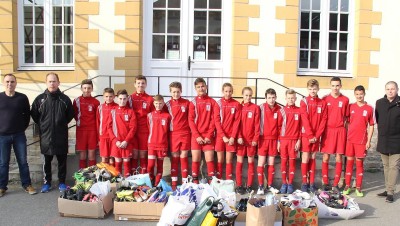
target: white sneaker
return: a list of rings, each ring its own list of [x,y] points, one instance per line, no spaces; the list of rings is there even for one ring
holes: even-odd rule
[[[259,186],[258,190],[257,191],[257,195],[264,195],[264,187],[263,186]]]

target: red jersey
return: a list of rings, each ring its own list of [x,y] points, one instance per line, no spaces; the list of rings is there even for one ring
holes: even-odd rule
[[[302,122],[302,136],[310,139],[316,137],[318,141],[325,129],[328,115],[327,106],[325,101],[317,97],[308,96],[304,98],[300,101],[300,107],[302,111],[308,113]]]
[[[133,148],[133,139],[137,129],[137,125],[136,116],[133,110],[126,106],[122,107],[118,106],[111,110],[111,116],[108,122],[108,127],[110,139],[114,141],[114,142],[119,141],[125,141],[129,143],[126,149]]]
[[[76,98],[75,98],[73,102],[74,114],[75,112],[76,128],[77,130],[86,131],[96,131],[96,112],[97,108],[100,104],[100,103],[96,98],[89,96],[91,97],[85,97],[81,96]]]
[[[208,138],[210,139],[214,137],[215,123],[215,119],[216,115],[219,115],[218,110],[218,106],[215,100],[206,95],[203,96],[198,96],[193,99],[190,103],[189,108],[189,124],[193,137],[197,138],[198,137]]]
[[[158,148],[163,149],[167,149],[168,147],[168,135],[171,118],[171,116],[167,112],[155,110],[147,115],[149,132],[148,142],[148,146],[149,148],[158,149]]]
[[[260,137],[264,139],[274,139],[274,140],[278,139],[279,134],[282,126],[282,122],[283,120],[281,112],[282,107],[281,107],[277,104],[275,104],[271,109],[267,103],[265,103],[260,105]]]
[[[190,134],[190,129],[188,121],[189,109],[190,101],[186,99],[182,98],[178,98],[180,99],[172,99],[168,101],[165,105],[170,115],[171,115],[170,130],[172,134]]]
[[[147,121],[147,114],[154,110],[153,102],[153,98],[151,96],[144,92],[145,93],[138,93],[136,92],[131,95],[130,95],[128,99],[129,107],[133,109],[136,115],[137,121],[137,125],[138,129],[142,132],[148,132]]]
[[[236,138],[237,138],[238,133],[240,124],[241,108],[241,107],[240,103],[232,98],[228,99],[223,98],[216,102],[218,103],[219,109],[220,120],[216,120],[217,134],[219,137]]]
[[[349,115],[348,111],[349,99],[345,96],[341,94],[336,98],[329,94],[325,96],[322,99],[326,102],[328,111],[327,114],[328,115],[326,128],[333,128],[344,127],[345,123],[346,122]]]
[[[302,120],[306,117],[305,112],[304,112],[298,107],[294,105],[290,106],[287,105],[281,109],[281,113],[283,117],[283,121],[279,139],[284,140],[284,139],[289,140],[299,139],[301,136],[301,130]]]
[[[352,104],[350,104],[349,111],[350,109],[350,114],[347,137],[347,140],[352,143],[359,144],[366,144],[367,141],[368,129],[369,126],[374,126],[375,122],[374,110],[372,106],[367,104],[360,106],[356,103]]]
[[[260,134],[260,110],[259,106],[253,103],[249,102],[250,103],[242,103],[241,120],[238,138],[242,138],[244,142],[244,145],[251,145],[251,142],[258,142]]]
[[[100,138],[109,138],[108,130],[107,125],[108,121],[111,116],[111,110],[119,106],[114,102],[110,103],[104,103],[98,106],[96,114],[97,124],[97,129],[99,137]]]

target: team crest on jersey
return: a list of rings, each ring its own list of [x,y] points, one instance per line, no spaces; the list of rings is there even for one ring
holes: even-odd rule
[[[273,116],[275,120],[276,119],[277,119],[278,114],[277,113],[276,111]]]
[[[247,115],[248,118],[252,118],[253,116],[253,112],[248,112]]]
[[[321,107],[317,107],[317,112],[319,115],[322,111],[322,108]]]
[[[165,126],[166,125],[166,121],[167,120],[163,119],[161,121],[162,126]]]
[[[364,109],[363,114],[364,117],[367,116],[367,110],[365,110]]]
[[[299,115],[298,114],[294,114],[294,117],[296,121],[299,120]]]
[[[187,109],[183,106],[181,106],[181,112],[185,112],[186,110]]]
[[[211,110],[211,106],[212,105],[208,104],[206,106],[206,111],[210,111]]]
[[[231,108],[231,114],[234,114],[235,112],[235,108]]]
[[[343,102],[341,101],[339,101],[338,105],[340,109],[343,105]]]
[[[88,105],[88,110],[89,112],[93,111],[93,105]]]
[[[125,114],[124,117],[125,121],[129,121],[129,115]]]
[[[147,108],[147,103],[145,102],[142,103],[142,108],[145,109]]]

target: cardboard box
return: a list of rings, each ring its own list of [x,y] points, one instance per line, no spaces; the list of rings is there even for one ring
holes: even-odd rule
[[[64,217],[71,217],[94,218],[104,218],[113,208],[113,200],[114,194],[111,192],[103,198],[100,202],[86,202],[71,200],[60,198],[58,200],[58,207],[60,215]]]
[[[344,219],[346,220],[354,218],[359,216],[363,214],[365,210],[361,210],[339,209],[332,208],[327,206],[319,200],[319,198],[315,196],[314,199],[318,207],[318,217],[322,218],[333,219]]]
[[[281,206],[282,211],[283,215],[283,225],[286,226],[317,226],[318,224],[318,209],[317,207],[309,208],[305,208],[301,209],[301,208],[296,209],[292,209],[286,206]]]
[[[115,220],[149,221],[159,221],[162,211],[164,207],[165,203],[161,203],[139,202],[114,202],[114,212]]]
[[[239,212],[239,214],[236,219],[235,224],[235,226],[238,225],[238,226],[242,225],[246,225],[246,212]],[[282,226],[282,211],[280,210],[278,211],[276,211],[275,218],[274,226]]]

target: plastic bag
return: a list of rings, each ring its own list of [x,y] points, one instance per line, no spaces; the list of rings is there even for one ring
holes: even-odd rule
[[[230,192],[223,190],[221,190],[218,195],[218,198],[225,200],[228,204],[230,206],[235,206],[236,204],[236,193],[234,192]]]
[[[214,217],[214,216],[211,211],[207,211],[209,212],[206,215],[206,216],[201,224],[201,226],[216,226],[217,224],[218,218]]]
[[[150,179],[149,174],[135,174],[137,175],[133,175],[126,178],[126,181],[130,182],[128,183],[133,183],[140,186],[142,185],[146,185],[152,188],[152,184]]]
[[[162,189],[162,191],[169,192],[173,191],[172,190],[172,187],[163,179],[161,179],[158,185],[157,186],[157,187],[161,187]]]
[[[175,225],[184,225],[186,222],[190,217],[192,213],[195,208],[195,203],[189,201],[189,196],[170,196],[168,201],[165,207],[163,208],[160,220],[158,224],[157,223],[158,226]]]
[[[199,183],[198,188],[196,191],[196,199],[201,201],[199,202],[201,203],[207,199],[208,197],[212,197],[216,199],[217,197],[217,195],[213,189],[209,184],[200,184]]]
[[[92,185],[90,189],[90,191],[93,195],[94,194],[101,199],[108,194],[111,190],[111,186],[109,181],[104,181],[106,182],[98,182]]]
[[[190,226],[196,226],[201,225],[201,224],[203,221],[208,212],[211,208],[215,200],[215,198],[213,197],[209,197],[203,201],[193,212],[191,216],[188,220],[185,225]]]
[[[214,190],[217,195],[218,195],[220,191],[235,192],[235,184],[233,180],[221,180],[215,177],[213,177],[211,182],[210,184],[211,186]]]

